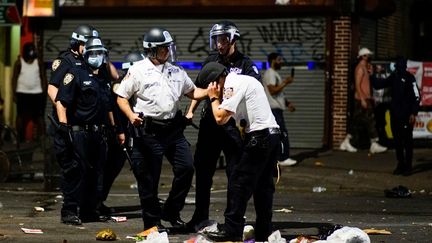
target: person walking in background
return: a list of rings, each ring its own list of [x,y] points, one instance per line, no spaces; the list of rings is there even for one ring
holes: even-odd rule
[[[278,158],[278,164],[281,166],[293,166],[298,162],[290,157],[290,146],[288,133],[283,115],[283,112],[287,106],[289,111],[294,111],[295,109],[292,103],[288,102],[285,97],[283,92],[285,87],[294,81],[292,76],[285,78],[287,79],[282,80],[278,72],[281,68],[283,63],[283,59],[281,55],[277,53],[270,53],[268,56],[268,63],[270,66],[265,72],[263,76],[263,83],[270,106],[273,114],[280,128],[282,134],[281,143],[281,152]]]
[[[390,107],[390,112],[391,128],[394,139],[394,143],[396,152],[397,165],[395,170],[392,173],[396,175],[410,175],[412,171],[413,145],[413,128],[419,108],[420,100],[419,90],[414,76],[406,70],[407,66],[407,62],[405,58],[401,57],[397,57],[395,64],[395,70],[387,79],[373,79],[373,83],[374,87],[379,88],[390,87],[391,100]]]
[[[227,205],[224,215],[226,223],[217,225],[218,231],[204,232],[205,236],[214,241],[241,241],[245,222],[245,215],[249,199],[253,196],[256,216],[255,233],[255,241],[264,243],[272,232],[272,214],[273,194],[275,190],[273,174],[280,143],[280,130],[272,113],[263,87],[254,77],[233,73],[228,73],[224,65],[214,62],[209,62],[200,72],[197,79],[202,84],[208,84],[208,94],[210,98],[212,109],[212,113],[218,125],[224,125],[233,117],[238,125],[243,120],[245,124],[245,138],[240,158],[233,168],[229,181],[227,196]]]
[[[29,121],[33,122],[37,129],[37,136],[33,136],[33,138],[43,136],[45,132],[44,114],[46,101],[47,79],[43,62],[38,57],[36,48],[34,43],[27,43],[23,45],[22,56],[19,56],[14,65],[12,80],[12,88],[14,92],[14,100],[17,105],[16,130],[17,130],[19,141],[22,142],[26,140],[26,128]]]
[[[361,48],[358,53],[358,57],[359,61],[355,69],[355,103],[354,112],[349,126],[348,133],[346,137],[340,146],[340,151],[357,152],[357,149],[352,145],[350,141],[353,137],[358,135],[357,132],[358,128],[363,127],[367,128],[367,132],[370,139],[370,148],[369,150],[371,154],[384,152],[388,149],[378,143],[378,134],[375,126],[374,107],[373,100],[371,94],[371,89],[370,76],[372,72],[372,67],[370,63],[372,52],[366,48]]]
[[[217,163],[222,151],[225,157],[227,178],[229,179],[231,168],[238,160],[240,154],[242,141],[240,132],[233,119],[232,119],[223,126],[218,126],[212,114],[212,107],[209,99],[206,99],[203,109],[199,127],[198,139],[194,156],[195,176],[196,183],[195,206],[195,210],[191,220],[188,223],[188,228],[192,231],[197,231],[209,218],[210,194]],[[210,31],[210,46],[211,54],[203,61],[203,66],[210,62],[218,62],[225,66],[229,72],[234,72],[240,74],[248,75],[260,80],[261,76],[256,66],[251,59],[240,52],[237,46],[237,41],[240,37],[240,32],[237,27],[233,22],[224,20],[213,25]],[[199,103],[193,99],[186,117],[192,120],[193,114]],[[202,87],[197,81],[196,83],[198,87]]]

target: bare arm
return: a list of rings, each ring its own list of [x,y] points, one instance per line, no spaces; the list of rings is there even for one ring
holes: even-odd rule
[[[286,78],[281,84],[277,85],[267,85],[268,90],[271,95],[276,95],[281,92],[282,92],[285,87],[289,84],[293,82],[293,77],[289,76],[291,77]]]
[[[135,126],[141,125],[143,121],[144,120],[139,117],[139,114],[133,112],[131,108],[130,107],[129,101],[125,98],[118,96],[117,99],[117,103],[122,112],[124,113],[131,123]]]
[[[67,118],[66,114],[67,108],[64,106],[63,105],[60,101],[58,101],[54,104],[56,104],[56,109],[58,118],[60,123],[64,123],[67,124]]]
[[[55,86],[51,84],[48,84],[48,91],[47,89],[48,95],[50,99],[53,104],[53,105],[57,106],[55,100],[58,92],[58,88]]]
[[[192,99],[188,110],[186,114],[185,115],[186,118],[191,119],[193,118],[193,114],[198,106],[199,106],[200,102],[200,101],[193,99]]]
[[[211,103],[213,114],[215,118],[217,124],[220,125],[226,124],[234,113],[230,111],[228,111],[224,109],[219,109],[220,103],[221,105],[220,98],[220,89],[219,85],[215,82],[209,84],[208,89],[208,94],[212,101]]]

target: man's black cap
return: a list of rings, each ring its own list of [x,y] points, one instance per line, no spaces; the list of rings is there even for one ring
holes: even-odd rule
[[[215,62],[209,62],[202,68],[198,75],[195,83],[197,87],[202,88],[207,88],[209,84],[210,83],[216,81],[222,74],[226,74],[227,72],[225,66],[219,63]]]

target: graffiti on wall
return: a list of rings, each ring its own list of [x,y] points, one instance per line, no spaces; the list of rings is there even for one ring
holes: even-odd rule
[[[250,25],[243,31],[241,31],[241,37],[237,42],[237,46],[240,51],[254,59],[264,61],[266,56],[271,52],[276,52],[281,53],[284,57],[286,62],[302,62],[311,61],[324,62],[325,38],[325,21],[322,19],[286,19],[288,20],[264,22],[262,24]],[[177,56],[187,56],[188,61],[203,60],[209,53],[209,41],[208,26],[197,26],[188,39],[183,36],[177,42]],[[107,37],[103,39],[105,45],[109,52],[111,57],[121,58],[133,51],[142,50],[142,45],[143,37],[135,37],[133,42],[124,43],[114,38]],[[56,54],[68,47],[67,43],[71,36],[56,32],[52,35],[47,35],[45,46],[46,51]],[[177,39],[174,34],[173,39]]]

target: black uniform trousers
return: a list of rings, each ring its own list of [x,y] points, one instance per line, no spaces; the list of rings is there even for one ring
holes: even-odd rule
[[[184,127],[169,127],[157,129],[152,129],[151,134],[142,135],[139,137],[134,137],[134,143],[131,155],[133,173],[137,181],[138,188],[144,224],[144,229],[150,228],[159,223],[162,217],[165,219],[175,219],[180,216],[180,212],[184,206],[186,197],[190,189],[194,173],[193,160],[189,144],[183,134]],[[172,166],[174,175],[171,190],[162,210],[159,203],[158,196],[158,188],[163,158],[164,154]]]
[[[55,145],[57,149],[57,158],[62,169],[62,191],[64,195],[64,200],[62,210],[62,215],[73,214],[77,214],[81,219],[97,220],[98,213],[96,210],[97,204],[103,199],[103,175],[107,152],[106,140],[101,132],[84,131],[85,129],[71,132],[73,144],[60,136],[55,136]]]
[[[241,139],[240,133],[233,119],[223,126],[219,126],[214,119],[213,115],[210,111],[206,113],[200,121],[200,127],[198,135],[198,139],[194,156],[195,176],[196,183],[195,210],[190,222],[196,225],[205,220],[209,219],[210,194],[213,181],[212,179],[216,169],[218,160],[222,151],[224,152],[226,164],[226,173],[228,180],[233,166],[239,160],[241,153],[242,140]]]
[[[391,128],[394,140],[394,144],[396,153],[396,158],[398,162],[397,167],[404,171],[408,171],[412,169],[413,147],[413,125],[409,123],[407,118],[403,118],[399,115],[395,114],[395,112],[391,112]]]
[[[269,134],[266,130],[262,130],[262,133],[257,135],[253,132],[250,134],[246,134],[245,144],[240,161],[234,166],[228,188],[228,199],[227,208],[225,212],[225,228],[226,232],[234,236],[241,237],[243,232],[244,223],[245,223],[244,217],[249,199],[253,196],[256,214],[255,237],[256,241],[265,241],[272,232],[272,213],[273,195],[275,188],[273,178],[273,172],[280,146],[280,134]]]
[[[277,156],[278,161],[283,161],[289,158],[290,156],[290,145],[288,133],[287,129],[285,125],[285,121],[283,115],[283,110],[281,109],[271,109],[276,121],[280,128],[281,134],[281,142],[282,148],[280,149],[280,153],[278,157]]]
[[[117,140],[117,135],[114,131],[110,131],[107,138],[108,152],[107,159],[104,171],[103,189],[102,196],[102,201],[105,201],[107,198],[111,188],[116,178],[120,173],[124,165],[126,158],[125,152],[122,147]]]

